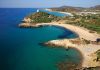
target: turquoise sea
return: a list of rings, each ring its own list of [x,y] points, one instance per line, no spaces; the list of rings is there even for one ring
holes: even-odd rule
[[[1,8],[0,11],[0,70],[59,70],[57,65],[59,62],[70,61],[76,63],[80,62],[81,60],[79,56],[80,56],[79,53],[80,55],[79,51],[75,50],[76,49],[71,49],[67,50],[63,48],[52,48],[45,46],[38,45],[40,44],[38,43],[44,42],[55,39],[64,38],[69,38],[76,37],[76,35],[69,31],[62,28],[53,26],[49,26],[38,28],[20,28],[19,29],[18,24],[20,24],[22,19],[29,14],[36,12],[37,9],[27,8]],[[69,70],[68,68],[67,70]]]

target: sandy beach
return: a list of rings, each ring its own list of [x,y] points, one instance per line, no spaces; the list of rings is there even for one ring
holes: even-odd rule
[[[73,16],[71,13],[67,12],[55,11],[52,12],[57,12],[65,14],[72,16]],[[52,9],[46,9],[44,10],[51,11],[52,11]]]
[[[73,44],[69,41],[70,39],[64,39],[62,40],[52,40],[47,42],[47,43],[52,44],[54,44],[60,46],[64,46],[66,48],[75,48],[79,50],[82,54],[83,56],[83,60],[82,67],[93,67],[100,66],[100,63],[93,60],[97,58],[95,54],[94,53],[98,50],[100,49],[100,45],[88,44],[89,45],[85,44],[79,44],[81,45],[76,44]],[[71,40],[72,40],[73,39],[71,39]]]
[[[100,45],[90,44],[79,44],[81,45],[77,44],[73,44],[68,40],[70,39],[64,39],[62,40],[52,40],[47,42],[48,44],[48,42],[52,44],[63,46],[66,48],[68,48],[69,47],[78,49],[82,54],[84,58],[83,60],[82,67],[93,67],[100,66],[100,62],[97,62],[93,60],[96,59],[96,55],[94,55],[95,52],[100,49]],[[68,24],[60,23],[60,24],[57,22],[54,22],[50,23],[40,23],[33,25],[32,24],[27,26],[31,26],[33,27],[37,27],[42,25],[43,26],[47,25],[52,26],[52,25],[59,26],[63,27],[70,30],[70,31],[74,32],[79,35],[80,40],[81,39],[84,38],[84,39],[92,41],[96,41],[97,38],[100,38],[100,35],[96,33],[90,33],[89,30],[88,30],[84,28],[72,25]],[[28,25],[22,24],[24,26],[26,26]]]
[[[68,40],[69,39],[65,39],[63,40],[54,40],[48,41],[54,43],[55,44],[65,46],[67,49],[68,47],[68,46],[73,48],[77,48],[80,52],[81,51],[82,54],[84,58],[83,60],[82,67],[93,67],[100,66],[100,63],[93,60],[96,59],[96,55],[94,55],[95,52],[100,49],[100,45],[90,44],[81,44],[79,45],[70,43]],[[60,24],[53,22],[55,23],[48,23],[36,24],[39,25],[50,25],[50,26],[54,25],[63,27],[72,31],[79,35],[79,38],[83,38],[87,40],[94,41],[96,41],[97,38],[100,38],[100,35],[95,33],[90,33],[89,30],[88,30],[84,28],[72,25],[68,24]]]
[[[76,48],[81,51],[82,54],[84,58],[83,61],[82,66],[85,67],[93,67],[100,66],[100,63],[99,63],[95,61],[93,61],[96,57],[96,55],[91,55],[93,54],[98,50],[100,49],[100,45],[89,44],[87,45],[83,44],[79,45],[70,43],[67,39],[63,39],[65,40],[56,40],[48,41],[54,43],[55,44],[65,46],[67,49],[68,47],[69,46],[75,48]],[[89,33],[89,30],[86,29],[81,27],[71,25],[67,24],[63,24],[53,23],[42,23],[42,25],[55,25],[63,27],[72,31],[79,35],[79,38],[83,38],[87,40],[96,41],[96,39],[100,37],[100,35],[99,35],[95,33]]]
[[[53,23],[46,23],[36,24],[39,25],[54,25],[63,27],[72,31],[73,32],[74,32],[79,35],[80,38],[83,38],[87,40],[96,41],[96,39],[100,37],[100,35],[95,33],[90,33],[89,30],[88,30],[84,28],[72,25],[68,24],[60,24],[56,22],[51,22]]]

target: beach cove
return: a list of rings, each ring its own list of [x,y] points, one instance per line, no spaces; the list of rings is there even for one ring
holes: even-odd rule
[[[100,45],[92,45],[93,44],[86,45],[82,44],[80,45],[76,44],[72,44],[69,42],[67,42],[67,39],[63,39],[65,40],[56,40],[50,41],[51,45],[53,43],[57,45],[64,46],[67,48],[69,46],[70,48],[70,46],[74,48],[77,48],[79,51],[80,49],[83,54],[85,60],[84,61],[86,62],[83,63],[83,67],[91,67],[91,66],[95,67],[95,66],[100,64],[96,63],[98,64],[91,63],[89,63],[88,64],[88,60],[90,60],[89,62],[93,60],[91,60],[92,57],[91,55],[91,58],[88,56],[94,53],[95,52],[100,49],[100,46],[99,48]],[[41,26],[48,26],[46,25],[51,26],[60,26],[70,30],[74,32],[79,35],[80,38],[83,38],[87,40],[96,41],[97,38],[99,38],[99,35],[97,34],[89,33],[89,31],[83,28],[71,25],[67,24],[60,24],[56,22],[52,22],[54,23],[46,23],[36,24],[36,27]],[[89,57],[89,59],[86,59],[87,58]]]
[[[81,43],[81,42],[79,44],[75,43],[72,43],[78,40],[76,39],[60,39],[62,40],[58,39],[60,40],[52,40],[44,43],[49,46],[50,45],[51,46],[55,46],[53,45],[57,46],[61,46],[67,48],[76,48],[81,51],[84,58],[83,60],[82,67],[96,67],[100,65],[100,63],[98,62],[96,62],[93,60],[97,58],[95,54],[94,53],[99,50],[100,50],[99,44],[95,44],[89,43],[91,44],[87,44],[83,43],[85,44]],[[99,39],[100,35],[95,33],[90,33],[89,30],[88,30],[84,28],[68,24],[65,24],[61,22],[52,22],[50,23],[39,23],[34,25],[34,24],[23,23],[18,26],[25,27],[23,26],[27,27],[28,24],[28,27],[35,27],[48,26],[52,26],[50,27],[54,26],[58,26],[63,27],[66,29],[68,29],[74,33],[76,33],[79,37],[80,42],[82,40],[81,39],[89,40],[90,41],[94,41],[95,42],[98,37]]]

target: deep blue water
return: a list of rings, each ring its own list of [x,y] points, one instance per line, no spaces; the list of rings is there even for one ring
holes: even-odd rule
[[[38,28],[32,28],[28,29],[24,28],[20,28],[19,29],[18,24],[20,24],[22,19],[29,14],[36,12],[37,9],[25,8],[9,8],[1,9],[0,10],[0,70],[58,70],[57,63],[67,60],[65,61],[71,61],[76,63],[80,61],[79,58],[79,52],[73,49],[71,49],[67,51],[65,49],[61,48],[51,48],[44,46],[44,47],[39,45],[40,42],[45,42],[49,40],[56,39],[64,37],[70,38],[68,37],[75,37],[75,35],[74,34],[68,34],[66,29],[66,31],[63,29],[58,27],[52,26],[51,27],[49,26]],[[67,31],[70,33],[69,30]]]

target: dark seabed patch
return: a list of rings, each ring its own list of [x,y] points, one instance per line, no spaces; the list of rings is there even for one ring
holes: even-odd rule
[[[66,51],[71,51],[76,50],[77,53],[75,57],[75,54],[74,56],[72,55],[73,56],[65,55],[67,56],[66,59],[69,58],[69,60],[66,60],[58,63],[57,65],[59,69],[60,70],[73,70],[82,68],[83,59],[84,59],[82,54],[78,49],[74,48],[70,48]],[[75,60],[77,61],[74,61]]]

